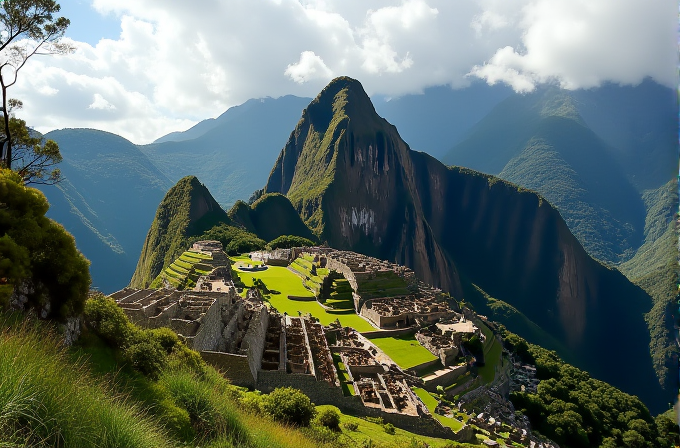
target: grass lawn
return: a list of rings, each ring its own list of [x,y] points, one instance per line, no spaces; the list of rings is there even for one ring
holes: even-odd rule
[[[396,362],[401,368],[406,369],[416,366],[429,361],[435,360],[437,358],[418,343],[414,336],[410,336],[388,337],[374,338],[370,340]]]
[[[342,414],[340,426],[342,433],[340,437],[340,441],[355,446],[368,446],[365,441],[372,440],[374,444],[379,444],[379,446],[411,446],[410,443],[413,439],[427,443],[428,446],[434,448],[441,448],[451,446],[451,440],[429,437],[416,434],[397,428],[394,435],[387,434],[383,425],[377,424],[358,417]],[[357,431],[349,431],[342,426],[346,423],[354,423],[358,425]],[[326,405],[316,406],[317,411],[333,406]]]
[[[249,255],[242,255],[240,256],[231,256],[230,259],[233,263],[237,265],[236,267],[241,263],[245,264],[246,266],[249,265],[258,266],[262,264],[262,262],[260,261],[251,260],[248,256]]]
[[[303,286],[301,278],[286,268],[277,266],[270,266],[267,270],[258,272],[237,272],[246,287],[253,287],[253,278],[261,279],[268,289],[280,292],[280,294],[271,294],[265,296],[269,303],[281,313],[287,313],[293,316],[297,316],[299,311],[304,314],[309,313],[318,319],[322,325],[327,325],[339,318],[342,325],[352,327],[359,331],[372,331],[377,329],[364,319],[353,313],[349,314],[329,313],[315,301],[296,301],[288,299],[288,295],[306,297],[315,297],[312,293]],[[236,257],[232,257],[232,261],[236,261]]]
[[[495,368],[498,364],[500,360],[502,353],[502,348],[500,343],[493,337],[493,344],[485,355],[485,365],[479,368],[478,372],[481,377],[485,383],[489,383],[493,381],[495,376]]]
[[[446,417],[435,413],[435,409],[438,403],[438,402],[430,393],[425,390],[421,388],[414,388],[413,390],[416,394],[423,402],[433,416],[438,420],[445,426],[450,427],[454,432],[459,430],[463,427],[463,423],[455,419]]]

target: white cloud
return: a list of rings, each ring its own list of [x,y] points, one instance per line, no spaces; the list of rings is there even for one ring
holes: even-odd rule
[[[96,92],[94,95],[93,101],[88,107],[88,109],[110,110],[114,110],[117,108],[113,104],[109,103],[106,99],[104,99],[102,95]]]
[[[333,75],[332,71],[327,67],[321,58],[312,51],[303,51],[298,62],[287,66],[284,74],[288,76],[294,81],[301,84],[316,79],[323,79],[330,80]]]
[[[20,116],[41,132],[60,127],[92,127],[114,132],[142,144],[171,131],[183,129],[251,98],[289,94],[314,97],[333,76],[346,75],[359,79],[368,93],[395,96],[420,91],[427,86],[448,84],[458,88],[467,85],[475,76],[492,82],[506,82],[519,91],[527,91],[546,81],[568,88],[590,87],[605,82],[638,83],[645,75],[672,86],[675,81],[675,5],[669,0],[479,0],[458,3],[447,0],[420,0],[347,2],[340,0],[202,0],[200,6],[185,0],[92,0],[93,7],[103,14],[115,14],[121,20],[121,34],[116,40],[104,39],[94,46],[76,41],[77,51],[70,56],[32,58],[10,94],[25,101]]]
[[[538,83],[555,82],[565,89],[593,88],[608,80],[624,84],[636,84],[649,77],[668,85],[674,85],[676,78],[676,52],[675,33],[677,6],[674,2],[665,0],[650,2],[635,0],[533,0],[524,6],[518,28],[522,32],[521,43],[501,48],[484,64],[474,66],[470,73],[491,83],[500,81],[508,83],[520,91],[532,90]],[[485,12],[491,16],[495,13],[490,10]]]

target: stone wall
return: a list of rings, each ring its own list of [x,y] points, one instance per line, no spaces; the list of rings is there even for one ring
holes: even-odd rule
[[[397,337],[407,335],[411,335],[415,333],[417,329],[416,327],[407,327],[409,328],[395,329],[388,329],[372,331],[365,332],[361,332],[362,335],[370,339],[372,338],[393,337]]]
[[[248,362],[252,376],[257,382],[257,376],[261,366],[264,349],[267,330],[269,323],[269,313],[267,308],[264,306],[252,316],[250,324],[242,342],[241,351],[245,351],[247,356]]]
[[[248,360],[247,355],[231,354],[222,352],[206,351],[200,351],[201,356],[205,361],[218,369],[225,377],[229,379],[232,384],[239,386],[253,388],[255,387],[255,381],[252,374]]]
[[[219,342],[223,325],[221,319],[221,312],[219,303],[216,299],[205,314],[200,318],[200,326],[192,342],[192,349],[199,351],[210,351],[215,349]]]
[[[462,365],[460,366],[454,366],[447,368],[447,372],[436,377],[431,379],[425,376],[424,388],[431,392],[435,392],[438,385],[445,386],[451,384],[457,378],[466,372],[468,369],[467,365]]]

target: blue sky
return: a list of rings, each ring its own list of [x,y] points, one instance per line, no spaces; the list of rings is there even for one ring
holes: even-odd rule
[[[121,32],[121,25],[120,18],[113,13],[101,14],[92,7],[90,0],[61,0],[60,4],[61,8],[60,15],[69,18],[71,23],[67,31],[66,36],[78,41],[85,42],[95,47],[101,38],[113,39],[118,39]]]

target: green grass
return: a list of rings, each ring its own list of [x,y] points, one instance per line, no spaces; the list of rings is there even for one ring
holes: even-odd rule
[[[371,446],[378,448],[397,447],[406,447],[417,446],[411,444],[412,439],[424,442],[430,447],[435,448],[442,448],[452,446],[473,446],[465,444],[458,445],[449,440],[418,435],[397,428],[394,435],[386,434],[384,426],[377,423],[370,422],[362,418],[341,414],[340,425],[342,432],[340,436],[339,441],[347,446],[354,447],[369,446],[366,441],[370,440],[374,443]],[[358,425],[357,431],[349,431],[342,426],[347,423],[354,423]],[[316,408],[319,411],[333,406],[323,405]]]
[[[327,325],[339,318],[342,325],[354,328],[358,331],[373,331],[377,329],[356,314],[342,314],[328,313],[317,301],[296,301],[288,299],[288,295],[313,298],[314,294],[303,286],[301,278],[284,267],[270,266],[266,271],[256,272],[237,272],[246,287],[253,288],[253,277],[262,280],[269,290],[277,291],[281,294],[270,294],[265,296],[269,303],[281,313],[286,313],[293,316],[298,316],[298,311],[304,314],[308,313],[317,318],[322,325]]]
[[[31,322],[22,323],[19,327],[7,328],[5,316],[0,316],[4,328],[0,335],[0,441],[3,446],[55,446],[104,447],[124,446],[129,447],[172,447],[157,421],[129,401],[110,393],[110,386],[93,376],[83,360],[74,361],[57,345],[58,336],[40,329],[38,324]]]
[[[451,418],[446,417],[435,413],[438,402],[430,393],[425,390],[421,388],[414,388],[413,390],[416,394],[423,402],[433,416],[445,426],[450,427],[453,431],[457,431],[462,428],[463,424],[461,421]]]
[[[371,341],[396,362],[402,369],[406,369],[437,359],[429,351],[419,344],[413,335],[408,336],[372,338]]]
[[[500,343],[499,343],[494,336],[492,339],[492,344],[487,353],[485,349],[485,365],[479,368],[478,372],[481,377],[485,383],[489,383],[493,381],[495,376],[495,369],[499,362],[501,357],[502,351],[502,347]]]
[[[339,355],[334,353],[332,356],[336,369],[338,373],[341,384],[342,389],[345,396],[351,396],[355,395],[355,391],[345,366],[340,360]]]

